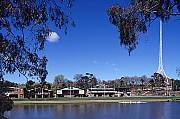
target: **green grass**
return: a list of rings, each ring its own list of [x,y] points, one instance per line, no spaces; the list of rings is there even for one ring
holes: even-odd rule
[[[14,99],[12,100],[16,102],[17,101],[65,101],[82,100],[86,101],[87,100],[117,100],[121,101],[124,100],[122,101],[128,100],[126,101],[130,100],[134,101],[133,100],[151,101],[151,100],[153,101],[157,101],[155,100],[160,101],[180,101],[180,97],[176,97],[172,96],[174,97],[158,96],[139,96],[135,97],[85,97],[81,98],[77,97],[68,98],[64,97],[58,98],[48,98],[40,99],[42,98],[33,99],[35,98],[31,99]]]

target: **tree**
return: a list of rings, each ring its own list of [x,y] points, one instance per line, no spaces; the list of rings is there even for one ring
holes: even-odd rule
[[[24,87],[21,85],[22,88],[27,90],[23,90],[25,91],[25,97],[29,98],[33,96],[32,95],[31,89],[34,89],[35,87],[35,82],[31,80],[29,80],[25,83],[25,87]]]
[[[120,87],[123,87],[125,85],[124,80],[121,79],[120,82]]]
[[[57,27],[61,29],[65,29],[65,32],[67,32],[67,28],[69,24],[73,22],[71,18],[68,16],[70,12],[69,11],[72,5],[72,0],[61,0],[57,1],[51,0],[2,0],[0,3],[0,31],[0,51],[1,69],[3,73],[9,73],[11,74],[18,70],[22,75],[34,76],[38,76],[43,82],[46,78],[47,74],[46,67],[47,61],[46,57],[42,55],[41,51],[44,50],[44,45],[47,37],[51,33],[51,29],[47,25],[52,22]]]
[[[61,89],[65,87],[66,87],[66,83],[67,79],[64,79],[66,78],[62,75],[59,75],[55,76],[52,86],[52,88],[55,92],[57,89]]]
[[[131,51],[135,49],[137,46],[139,39],[140,32],[141,33],[146,33],[147,31],[147,29],[154,20],[158,18],[162,19],[163,21],[165,20],[169,20],[171,16],[175,16],[180,15],[180,0],[130,0],[129,4],[126,9],[119,5],[114,5],[108,9],[108,15],[111,23],[117,27],[119,33],[120,39],[120,43],[128,49],[129,54],[130,56]]]
[[[52,84],[46,81],[46,82],[43,88],[46,89],[50,90],[52,86]]]
[[[180,80],[174,80],[173,83],[173,90],[175,91],[179,91],[180,89]]]
[[[142,92],[144,88],[144,84],[145,80],[142,78],[140,80],[141,82]]]
[[[150,81],[149,79],[149,84],[151,87],[151,89],[152,91],[155,86],[155,82],[152,78]]]
[[[3,82],[3,86],[4,88],[13,87],[17,87],[19,85],[17,83],[11,82],[7,80],[4,80]]]
[[[3,89],[8,87],[6,86],[8,85],[4,85],[4,79],[2,78],[0,78],[0,119],[6,119],[4,116],[4,112],[7,111],[11,110],[13,106],[13,101],[3,93]]]
[[[0,119],[6,119],[6,117],[4,117],[4,112],[11,110],[13,108],[13,104],[14,104],[12,100],[4,94],[2,93],[0,93]]]
[[[65,87],[71,87],[75,86],[74,82],[70,80],[66,80],[65,83]]]
[[[42,51],[44,50],[44,46],[46,39],[52,31],[48,24],[53,24],[60,29],[64,29],[65,33],[67,33],[67,29],[69,25],[75,25],[71,17],[70,19],[70,10],[72,6],[73,0],[57,0],[59,1],[53,0],[1,0],[0,5],[0,78],[2,78],[4,74],[12,74],[17,71],[21,74],[25,76],[33,76],[38,77],[44,84],[46,77],[48,73],[46,69],[47,60],[46,56],[43,55]],[[0,103],[0,107],[5,104]],[[6,99],[8,98],[3,98]]]
[[[148,80],[147,76],[143,75],[145,76],[140,77],[140,79],[142,90],[142,92],[144,88],[147,84]]]
[[[74,78],[75,80],[76,85],[81,88],[86,90],[87,89],[97,85],[97,79],[93,74],[87,73],[85,75],[81,74],[76,74]]]
[[[31,80],[28,80],[26,83],[26,89],[29,90],[34,88],[35,82]]]
[[[160,74],[159,73],[155,73],[151,76],[153,79],[156,87],[165,87],[166,85],[166,81],[165,83],[166,78]]]

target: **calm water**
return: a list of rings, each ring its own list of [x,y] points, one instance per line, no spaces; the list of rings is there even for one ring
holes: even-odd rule
[[[44,105],[16,105],[11,112],[7,112],[6,114],[9,118],[10,119],[180,119],[180,103],[174,103],[168,102],[166,103],[156,103],[136,104],[125,104],[111,103],[97,104],[93,103],[87,104],[64,104]]]

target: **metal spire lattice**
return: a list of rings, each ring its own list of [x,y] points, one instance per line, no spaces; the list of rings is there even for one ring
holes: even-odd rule
[[[160,41],[159,54],[159,64],[157,72],[158,73],[162,75],[167,78],[167,82],[165,83],[168,83],[168,78],[169,78],[166,74],[164,70],[163,63],[163,32],[162,34],[163,30],[163,24],[161,18],[160,21]]]

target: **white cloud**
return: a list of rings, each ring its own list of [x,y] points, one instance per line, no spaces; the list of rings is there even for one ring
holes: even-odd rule
[[[59,35],[55,32],[51,32],[47,38],[48,41],[51,42],[56,42],[60,39]]]

